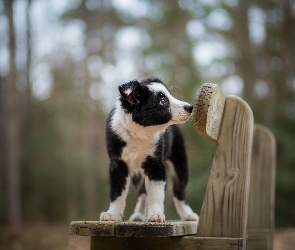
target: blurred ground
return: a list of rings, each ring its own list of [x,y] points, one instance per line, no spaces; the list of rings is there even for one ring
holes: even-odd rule
[[[0,250],[69,250],[90,250],[90,237],[78,236],[68,236],[68,225],[28,225],[24,227],[21,233],[21,238],[17,241],[17,234],[10,231],[6,229],[0,228]],[[294,250],[295,242],[295,228],[289,228],[285,229],[276,229],[275,233],[274,242],[274,250]]]
[[[274,250],[294,250],[295,248],[295,228],[288,228],[286,229],[276,229],[274,239]]]

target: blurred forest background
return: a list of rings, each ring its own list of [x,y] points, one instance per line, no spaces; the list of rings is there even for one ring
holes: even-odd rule
[[[253,109],[255,122],[268,126],[275,134],[277,142],[276,227],[295,227],[295,62],[295,2],[291,0],[184,0],[172,1],[138,0],[1,0],[0,5],[0,228],[20,229],[25,225],[63,223],[67,225],[72,220],[97,220],[101,211],[106,210],[109,204],[108,167],[104,135],[106,117],[117,94],[117,86],[134,78],[140,80],[147,76],[158,76],[171,87],[172,93],[179,99],[194,103],[199,88],[205,81],[219,84],[225,93],[238,95],[244,98]],[[188,201],[196,212],[200,211],[213,156],[215,146],[195,133],[191,121],[183,126],[186,138],[190,165],[190,180],[188,188]],[[178,219],[171,199],[171,184],[169,180],[167,187],[166,212],[167,219]],[[130,216],[135,204],[135,193],[132,189],[124,218]]]

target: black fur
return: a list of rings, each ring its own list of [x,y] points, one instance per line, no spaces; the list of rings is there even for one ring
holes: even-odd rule
[[[153,93],[148,90],[147,85],[152,82],[156,82],[162,84],[169,91],[167,87],[160,79],[156,78],[148,78],[139,83],[138,81],[134,80],[120,86],[119,86],[121,106],[126,113],[132,114],[133,120],[137,123],[143,126],[151,126],[163,124],[168,123],[171,119],[171,114],[167,108],[169,103],[162,105],[159,104],[161,99],[165,99],[165,95],[162,93]],[[124,91],[128,90],[132,90],[131,94],[127,96]]]
[[[146,193],[145,184],[144,186],[144,181],[143,177],[139,174],[136,174],[132,176],[132,182],[134,186],[137,190],[138,196],[144,193]]]
[[[132,174],[131,179],[138,192],[138,195],[146,193],[144,178],[146,176],[152,181],[165,181],[166,177],[166,160],[172,161],[174,167],[173,184],[173,193],[178,200],[185,201],[185,190],[188,180],[188,165],[183,136],[179,125],[171,125],[166,128],[164,132],[160,134],[155,144],[154,153],[147,156],[143,162],[139,162],[139,168],[143,169],[144,177],[137,173],[131,173],[128,165],[122,158],[122,153],[128,142],[124,140],[118,131],[116,132],[112,126],[112,121],[117,107],[111,111],[107,120],[106,129],[106,138],[107,150],[110,160],[110,182],[111,186],[110,193],[111,202],[115,201],[122,193],[126,186],[127,175]],[[171,121],[172,115],[169,100],[163,92],[151,91],[148,85],[155,82],[163,85],[167,90],[170,93],[166,85],[159,78],[148,78],[140,82],[136,80],[131,81],[122,85],[118,89],[120,94],[119,99],[120,107],[126,115],[131,115],[133,122],[139,125],[144,129],[149,126],[164,125]],[[191,105],[187,105],[182,108],[190,114],[193,108]]]
[[[121,154],[124,146],[126,146],[126,142],[124,141],[115,133],[114,132],[111,127],[111,119],[114,113],[114,108],[110,113],[106,123],[106,141],[107,151],[111,161],[114,160],[119,159],[121,158]]]
[[[174,165],[175,176],[173,178],[173,188],[174,196],[178,198],[180,200],[184,200],[185,198],[185,189],[188,182],[188,165],[186,152],[185,148],[184,139],[180,129],[178,125],[172,125],[170,127],[174,136],[173,137],[173,141],[171,151],[170,158]]]
[[[110,175],[110,198],[112,202],[115,201],[117,197],[121,196],[122,192],[125,188],[126,184],[126,179],[129,173],[128,168],[125,162],[119,159],[112,159],[110,165],[109,173]]]

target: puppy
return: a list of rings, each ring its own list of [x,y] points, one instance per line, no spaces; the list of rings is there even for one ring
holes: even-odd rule
[[[164,208],[164,198],[166,174],[166,166],[170,169],[173,177],[173,184],[174,204],[179,215],[182,220],[190,220],[197,221],[199,217],[185,202],[185,190],[188,180],[188,173],[187,158],[182,134],[179,125],[185,122],[191,115],[193,108],[190,104],[180,101],[173,97],[165,84],[159,78],[147,78],[140,82],[133,80],[118,87],[119,91],[119,96],[116,102],[115,108],[111,111],[107,121],[106,132],[107,149],[110,160],[109,177],[110,175],[110,206],[107,212],[102,212],[100,216],[101,221],[121,221],[126,203],[125,201],[129,187],[131,181],[138,192],[138,200],[134,212],[128,220],[137,221],[162,222],[165,221]]]

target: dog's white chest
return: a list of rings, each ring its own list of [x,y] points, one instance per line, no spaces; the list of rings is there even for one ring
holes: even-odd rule
[[[122,155],[122,159],[128,166],[131,172],[136,172],[141,170],[142,163],[145,161],[148,155],[153,156],[154,154],[155,147],[155,143],[145,140],[137,139],[133,139],[132,141],[131,139],[123,149]]]
[[[118,134],[122,140],[126,142],[126,145],[123,149],[121,156],[122,160],[127,164],[131,172],[137,172],[142,170],[141,166],[148,156],[153,156],[156,149],[156,145],[161,135],[165,130],[168,125],[167,124],[155,126],[150,126],[144,127],[134,122],[133,122],[131,114],[127,114],[121,109],[119,101],[116,103],[116,109],[111,122],[111,125],[116,134]]]

